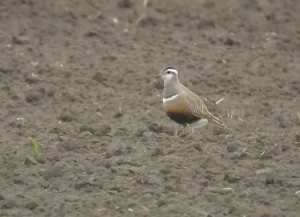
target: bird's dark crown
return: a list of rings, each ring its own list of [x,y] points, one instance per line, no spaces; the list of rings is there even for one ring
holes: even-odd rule
[[[174,67],[168,66],[167,67],[163,67],[161,71],[163,72],[169,70],[169,69],[176,70]]]
[[[162,68],[161,73],[162,74],[174,74],[178,75],[177,70],[173,67],[167,66],[169,67],[166,67]]]

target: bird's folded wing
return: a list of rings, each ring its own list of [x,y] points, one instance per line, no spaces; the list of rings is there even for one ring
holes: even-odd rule
[[[192,114],[197,117],[205,119],[210,119],[212,115],[208,110],[204,103],[203,102],[198,96],[194,95],[188,95],[188,94],[184,96],[184,98]]]
[[[197,117],[204,119],[206,119],[210,122],[215,124],[219,126],[219,127],[226,128],[225,124],[218,118],[213,115],[213,114],[209,112],[207,108],[201,99],[196,95],[185,95],[184,98],[192,114]]]

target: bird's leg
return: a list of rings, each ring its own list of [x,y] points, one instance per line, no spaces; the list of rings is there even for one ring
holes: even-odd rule
[[[177,125],[177,123],[174,127],[174,136],[176,136],[177,138],[178,134],[179,125]]]
[[[185,128],[185,125],[177,124],[176,126],[175,124],[174,131],[174,136],[179,136],[180,133],[184,132]]]
[[[187,128],[187,134],[192,134],[194,132],[193,128],[190,124],[186,124]]]

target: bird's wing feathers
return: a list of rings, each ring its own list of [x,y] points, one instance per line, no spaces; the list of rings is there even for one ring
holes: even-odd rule
[[[189,94],[184,94],[184,99],[186,102],[192,114],[197,117],[204,119],[207,119],[208,121],[217,125],[220,127],[225,127],[224,123],[220,121],[220,119],[216,117],[211,113],[208,110],[206,106],[202,100],[195,94],[186,88],[185,90],[189,92]]]
[[[185,100],[192,114],[197,117],[205,119],[209,119],[211,115],[207,108],[203,102],[198,96],[194,95],[185,94],[184,97]]]

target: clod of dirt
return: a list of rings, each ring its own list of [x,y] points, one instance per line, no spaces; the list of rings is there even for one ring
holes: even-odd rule
[[[202,162],[203,163],[199,166],[204,169],[208,168],[212,168],[216,167],[220,165],[220,162],[217,161],[217,159],[209,156]]]
[[[74,142],[68,141],[64,141],[63,143],[62,141],[61,148],[62,146],[65,150],[66,151],[73,151],[79,148],[80,146],[77,144],[72,143]]]
[[[240,43],[231,38],[227,38],[224,43],[224,44],[230,46],[237,45]]]
[[[102,83],[103,84],[106,80],[107,82],[107,78],[103,75],[104,74],[100,72],[96,72],[93,76],[93,80],[97,81],[98,83]]]
[[[280,215],[280,216],[276,214],[266,213],[263,214],[258,217],[285,217],[285,215]]]
[[[63,110],[60,116],[60,120],[64,121],[65,122],[70,122],[74,120],[75,120],[75,118],[73,114],[68,110],[64,110],[64,112]]]
[[[115,113],[114,118],[119,118],[123,116],[123,112],[118,111],[118,112]]]
[[[201,144],[197,143],[192,146],[192,147],[196,150],[200,152],[204,151],[202,149],[202,148]]]
[[[27,203],[25,207],[30,210],[34,210],[37,206],[38,208],[38,204],[37,203],[32,201],[32,202]]]
[[[120,136],[125,135],[129,133],[129,130],[123,127],[119,127],[121,128],[117,128],[114,133],[114,136]]]
[[[188,135],[192,135],[191,134],[185,131],[181,131],[183,132],[178,132],[178,136],[181,138],[184,138],[188,136]]]
[[[213,130],[213,134],[216,135],[220,135],[225,134],[226,130],[226,129],[218,127],[214,127]]]
[[[168,135],[173,136],[174,134],[174,129],[171,127],[166,126],[162,126],[162,133],[164,133]]]
[[[49,161],[56,162],[60,161],[60,157],[58,155],[54,155],[52,156],[47,158]]]
[[[0,73],[7,74],[12,72],[13,70],[3,66],[0,66]]]
[[[36,157],[35,160],[40,164],[45,164],[46,162],[46,161],[43,156],[40,155]]]
[[[36,92],[32,91],[30,92],[28,92],[26,96],[26,101],[29,103],[34,103],[40,100],[40,94]]]
[[[275,146],[271,147],[265,151],[262,155],[262,158],[272,158],[272,157],[280,155],[282,152],[282,146],[280,145],[273,145]]]
[[[138,137],[142,137],[144,132],[148,131],[146,130],[148,129],[141,128],[139,129],[137,129],[136,133],[135,131],[135,136]]]
[[[272,168],[263,168],[265,169],[260,169],[255,171],[255,173],[259,178],[259,179],[263,184],[268,185],[273,184],[275,183],[275,179],[274,172]]]
[[[147,141],[147,140],[152,138],[154,133],[150,131],[145,131],[144,133],[143,131],[142,137],[142,141]]]
[[[227,152],[231,153],[237,151],[238,150],[238,146],[235,144],[229,144],[226,148]]]
[[[155,26],[163,20],[158,20],[157,18],[145,16],[143,16],[139,18],[137,22],[141,27],[151,26]]]
[[[4,209],[10,209],[16,206],[16,202],[15,201],[10,199],[6,199],[2,205],[1,208]]]
[[[159,199],[157,203],[158,207],[160,207],[166,204],[166,201],[162,199],[160,199],[160,201]]]
[[[203,19],[198,23],[197,27],[202,30],[203,29],[211,28],[215,28],[216,26],[215,22],[212,20],[207,20]]]
[[[83,182],[79,182],[75,184],[75,189],[79,189],[78,190],[92,186],[94,186],[94,183],[87,181],[81,181]]]
[[[87,31],[89,32],[84,33],[84,36],[89,37],[98,37],[99,35],[100,34],[96,31],[90,30],[92,31]],[[100,14],[100,16],[99,19],[101,16]]]
[[[274,185],[275,181],[275,176],[273,175],[269,175],[271,176],[267,176],[265,179],[265,184],[268,185]]]
[[[48,169],[42,172],[42,174],[41,174],[45,180],[47,180],[54,177],[60,177],[62,174],[62,167],[60,166],[54,166],[52,167],[51,167]]]
[[[22,45],[24,44],[28,44],[30,41],[28,37],[24,36],[13,36],[12,38],[12,42],[15,44]]]
[[[37,165],[38,163],[34,158],[27,156],[24,162],[24,164],[28,167],[32,165]]]
[[[104,136],[111,132],[111,126],[109,124],[101,123],[95,123],[88,125],[84,125],[80,127],[80,131],[82,132],[83,131],[88,131],[94,135],[99,136]]]
[[[151,157],[164,156],[164,150],[161,148],[157,147],[153,150],[155,151],[151,154]]]
[[[24,179],[20,178],[15,178],[14,180],[13,178],[13,183],[17,185],[24,185],[25,184]]]
[[[250,209],[249,206],[246,205],[246,204],[236,201],[234,201],[230,203],[229,206],[228,212],[229,214],[242,213],[248,213]],[[234,215],[229,215],[232,216],[236,216]]]
[[[239,179],[240,181],[240,177],[237,177],[232,174],[225,174],[224,179],[226,181],[230,183],[234,183],[238,181]]]
[[[282,147],[282,152],[288,151],[290,148],[290,146],[286,144],[283,144]]]
[[[158,123],[152,123],[154,122],[148,124],[148,129],[153,132],[160,133],[162,132],[163,127],[162,126],[157,124]]]
[[[34,77],[30,75],[31,76],[26,76],[28,77],[24,80],[28,83],[31,84],[35,84],[39,82],[39,79],[36,77]]]
[[[129,8],[133,5],[132,0],[121,0],[120,2],[119,0],[118,7],[123,8]]]

